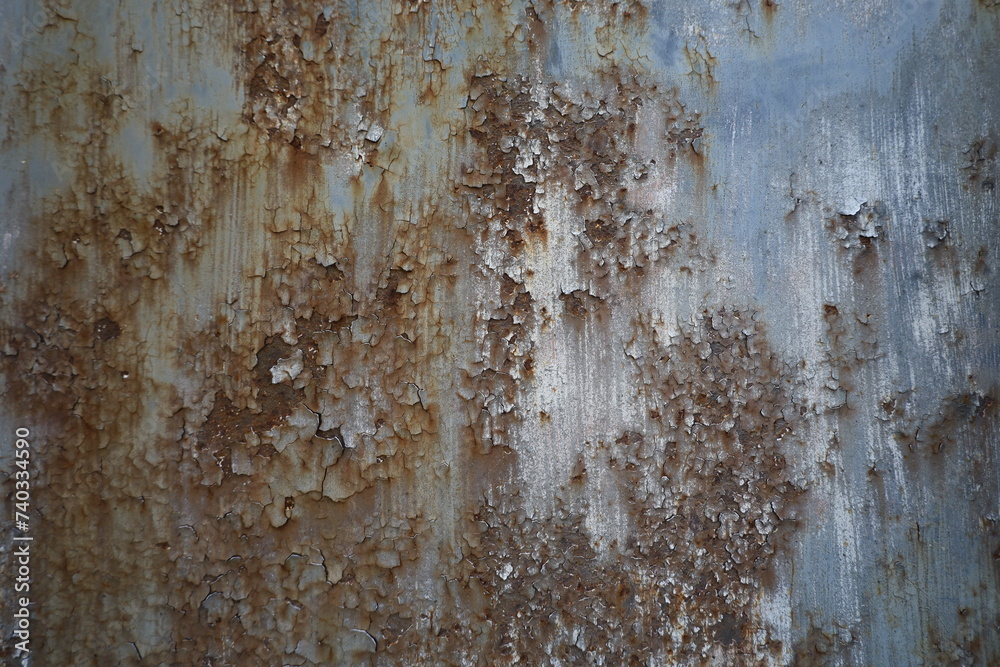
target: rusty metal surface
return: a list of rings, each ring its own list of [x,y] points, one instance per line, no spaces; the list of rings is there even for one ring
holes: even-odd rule
[[[29,665],[403,665],[996,664],[1000,661],[1000,479],[997,464],[997,168],[1000,8],[991,0],[819,2],[539,1],[253,2],[12,0],[0,6],[2,396],[4,522],[13,498],[14,429],[30,427],[35,454],[32,654],[13,654],[9,577],[3,580],[4,660]],[[0,564],[11,569],[11,541],[4,539]]]

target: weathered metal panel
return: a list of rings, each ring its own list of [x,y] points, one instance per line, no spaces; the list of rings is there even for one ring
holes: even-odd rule
[[[348,665],[993,664],[1000,662],[997,273],[1000,6],[993,0],[819,2],[537,1],[256,2],[11,0],[0,7],[0,152],[3,405],[3,657],[12,664]],[[31,534],[30,654],[17,652],[16,536]],[[30,519],[27,533],[14,525],[18,428],[30,430]]]

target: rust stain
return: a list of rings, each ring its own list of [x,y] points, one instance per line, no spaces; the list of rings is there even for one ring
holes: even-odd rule
[[[453,607],[440,622],[449,630],[428,644],[428,636],[412,630],[406,640],[423,656],[442,655],[481,642],[482,658],[490,664],[541,663],[554,659],[579,661],[598,652],[619,664],[640,664],[651,655],[671,661],[705,660],[720,646],[739,665],[744,655],[768,655],[781,649],[781,641],[768,635],[753,612],[770,564],[795,521],[795,505],[803,490],[790,480],[782,451],[793,439],[807,409],[790,395],[795,376],[774,356],[751,314],[723,309],[705,313],[673,343],[661,342],[654,324],[641,318],[636,329],[649,353],[637,359],[637,375],[648,378],[648,401],[659,416],[647,433],[627,431],[607,446],[608,463],[629,499],[636,530],[611,559],[596,552],[584,523],[589,497],[580,484],[591,470],[579,459],[557,498],[557,512],[543,523],[526,515],[518,492],[489,493],[471,516],[473,528],[464,536],[466,557],[456,574],[481,600],[473,609]]]
[[[789,463],[817,418],[858,411],[853,382],[881,352],[871,313],[833,299],[817,313],[827,404],[805,399],[806,368],[781,357],[754,305],[734,307],[707,288],[720,252],[705,223],[714,158],[710,125],[684,91],[717,96],[724,57],[698,29],[683,46],[688,82],[653,76],[637,53],[656,14],[642,2],[433,3],[416,0],[379,5],[278,0],[165,14],[168,63],[157,65],[123,19],[119,46],[104,64],[83,45],[79,67],[27,66],[15,95],[31,103],[16,130],[27,136],[63,130],[62,173],[50,189],[33,191],[31,225],[25,225],[25,274],[3,277],[0,333],[6,402],[49,442],[38,487],[40,557],[38,651],[59,665],[87,659],[97,664],[585,664],[765,664],[837,655],[855,643],[855,625],[811,619],[800,644],[788,646],[763,611],[808,489]],[[970,386],[921,422],[908,411],[905,395],[882,396],[876,415],[893,427],[914,468],[946,455],[959,436],[984,434],[996,419],[995,390]],[[874,280],[888,238],[888,206],[873,200],[852,213],[823,211],[834,249],[865,280]],[[596,424],[565,379],[581,369],[594,377],[586,399],[598,405],[625,391],[635,414]],[[966,187],[980,193],[993,190],[996,145],[985,137],[965,151]],[[930,262],[954,258],[957,217],[933,217],[920,232]],[[562,78],[557,54],[569,34],[581,46],[579,73]],[[554,482],[550,510],[538,510],[533,464]],[[686,301],[696,315],[676,322],[651,305]],[[970,265],[975,285],[985,282],[990,249],[983,245]],[[758,5],[769,24],[784,7],[766,0]],[[163,69],[156,81],[140,82],[142,68]],[[828,460],[818,468],[833,479],[838,469]]]

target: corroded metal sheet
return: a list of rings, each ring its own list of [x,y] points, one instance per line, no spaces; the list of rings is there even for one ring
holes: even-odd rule
[[[822,2],[536,1],[253,2],[13,0],[0,6],[2,362],[3,658],[13,665],[492,665],[995,664],[1000,661],[1000,479],[998,468],[997,208],[1000,8],[988,0]],[[31,528],[30,653],[18,650],[17,547]],[[15,526],[19,430],[30,432],[30,522]]]

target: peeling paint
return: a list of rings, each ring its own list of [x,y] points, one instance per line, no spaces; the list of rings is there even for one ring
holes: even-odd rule
[[[1,7],[0,100],[9,121],[0,135],[2,424],[36,434],[33,664],[494,665],[990,664],[1000,660],[997,284],[997,48],[1000,20],[991,2],[854,3],[506,2],[263,2],[81,3],[26,0]],[[0,446],[0,481],[11,506],[13,445]]]

